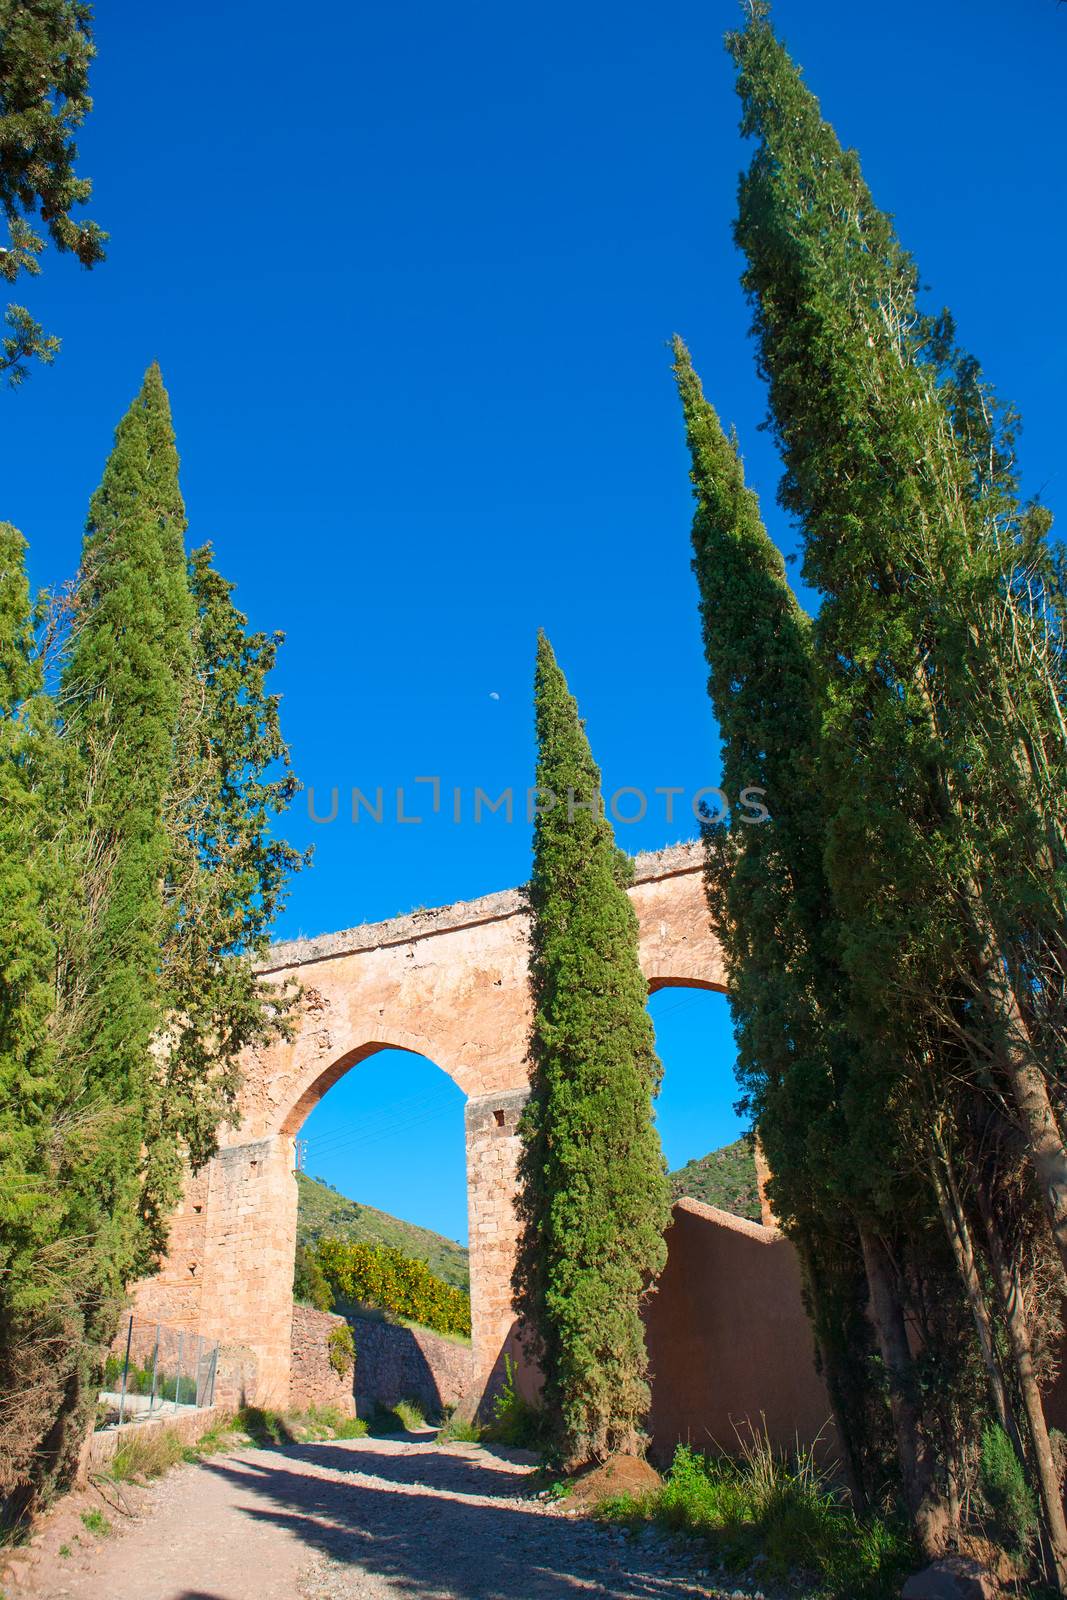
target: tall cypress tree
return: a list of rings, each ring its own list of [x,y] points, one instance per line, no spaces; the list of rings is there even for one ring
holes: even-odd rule
[[[9,524],[0,524],[0,1396],[0,1526],[17,1522],[53,1478],[58,1461],[76,1461],[76,1443],[55,1423],[85,1361],[78,1297],[92,1273],[86,1271],[87,1241],[71,1231],[66,1157],[68,1137],[77,1130],[78,1107],[62,1107],[62,1061],[54,1028],[55,991],[65,895],[57,841],[72,823],[57,803],[64,764],[57,734],[54,705],[43,689],[40,655],[24,566],[24,540]]]
[[[1067,1540],[1018,1289],[996,1266],[1012,1253],[1040,1277],[1054,1243],[1067,1281],[1067,1161],[1056,1089],[1065,1036],[1053,1020],[1062,986],[1062,839],[1048,769],[1063,771],[1063,715],[1058,696],[1057,627],[1042,520],[1020,511],[1012,475],[1010,434],[972,360],[955,351],[950,318],[925,319],[916,306],[916,269],[864,184],[855,152],[843,151],[757,2],[730,46],[738,65],[744,129],[758,144],[741,186],[737,229],[773,422],[786,466],[780,497],[803,527],[806,577],[824,596],[814,635],[823,679],[822,791],[827,817],[827,861],[852,999],[851,1024],[873,1072],[857,1089],[853,1123],[878,1131],[889,1090],[912,1109],[917,1173],[927,1168],[978,1327],[987,1313],[973,1265],[973,1238],[982,1239],[1023,1409],[1061,1584],[1067,1584]],[[1030,1204],[1019,1203],[1019,1154],[1031,1163]],[[1002,1112],[1013,1101],[1024,1141]],[[1015,1194],[1009,1218],[994,1201]],[[1036,1225],[1034,1207],[1044,1206],[1048,1227]]]
[[[786,466],[781,500],[800,519],[805,539],[805,577],[824,594],[816,640],[830,683],[826,714],[831,876],[851,930],[846,949],[860,1002],[857,1011],[893,1050],[892,1032],[928,996],[941,1023],[944,993],[968,993],[957,1035],[981,1072],[991,1056],[1022,1118],[1037,1184],[1067,1276],[1067,1152],[1032,1014],[1042,983],[1019,932],[1037,919],[1040,950],[1053,951],[1062,921],[1063,883],[1051,785],[1030,774],[1052,749],[1063,774],[1063,713],[1046,675],[1005,654],[1022,629],[1028,644],[1044,632],[1045,608],[1024,617],[1041,527],[1016,513],[1005,439],[984,420],[990,409],[975,366],[946,348],[946,323],[922,318],[916,305],[917,271],[864,183],[855,152],[844,152],[767,20],[766,6],[755,4],[746,30],[732,38],[743,108],[742,128],[759,142],[741,186],[737,230],[774,425]]]
[[[535,1014],[530,1044],[532,1094],[523,1121],[519,1210],[523,1228],[515,1277],[517,1300],[544,1377],[544,1397],[562,1458],[569,1467],[640,1448],[649,1395],[641,1302],[666,1261],[663,1233],[669,1218],[668,1188],[651,1106],[662,1076],[646,1006],[647,988],[638,961],[636,918],[625,891],[626,861],[599,806],[600,778],[575,702],[543,633],[537,647],[535,715],[538,750],[536,781],[543,801],[535,825],[531,883],[531,977]]]
[[[886,1470],[885,1431],[867,1313],[877,1331],[907,1497],[929,1543],[944,1520],[935,1478],[930,1429],[917,1400],[925,1385],[903,1334],[906,1305],[897,1276],[886,1270],[884,1239],[928,1280],[944,1263],[904,1234],[901,1189],[911,1170],[901,1153],[910,1132],[885,1108],[875,1182],[866,1143],[852,1138],[849,1113],[863,1065],[848,1027],[847,980],[841,965],[832,898],[823,862],[825,840],[819,789],[819,686],[809,621],[789,587],[782,556],[768,536],[736,451],[704,395],[683,343],[675,339],[675,372],[686,425],[696,505],[692,538],[712,702],[723,741],[723,786],[734,795],[755,784],[765,791],[772,820],[757,827],[736,816],[707,829],[709,902],[727,963],[738,1046],[738,1072],[771,1166],[775,1211],[796,1244],[803,1264],[816,1335],[854,1493],[861,1502]]]
[[[49,1230],[49,1205],[41,1164],[49,1111],[55,1097],[49,1031],[55,954],[46,916],[37,840],[37,804],[32,778],[28,702],[41,691],[41,673],[34,646],[33,618],[24,566],[25,541],[12,525],[0,522],[0,1306],[0,1345],[5,1314],[26,1292],[26,1267]]]
[[[0,1493],[15,1516],[71,1475],[79,1457],[99,1350],[110,1339],[125,1286],[155,1263],[184,1174],[214,1154],[219,1123],[234,1109],[239,1052],[287,1027],[287,997],[263,986],[252,969],[300,856],[271,830],[296,789],[268,680],[281,636],[251,632],[204,548],[185,560],[185,520],[169,406],[155,366],[122,423],[92,506],[66,644],[59,710],[44,693],[18,534],[0,525],[0,1134],[0,1388],[27,1398],[0,1407]]]
[[[154,1068],[153,1048],[161,1033],[165,995],[160,980],[160,948],[166,925],[164,893],[170,850],[166,811],[174,780],[180,714],[192,671],[191,640],[193,617],[184,546],[185,518],[169,404],[158,367],[150,367],[138,396],[117,428],[114,447],[89,510],[77,607],[62,682],[62,705],[68,733],[80,753],[84,837],[98,870],[70,983],[78,992],[73,1038],[65,1051],[72,1092],[111,1115],[108,1136],[83,1154],[78,1184],[84,1232],[98,1241],[102,1291],[117,1295],[131,1275],[148,1265],[152,1243],[144,1234],[141,1157]]]

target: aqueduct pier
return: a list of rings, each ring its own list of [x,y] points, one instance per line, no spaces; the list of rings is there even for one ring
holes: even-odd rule
[[[217,1156],[187,1183],[181,1208],[172,1220],[168,1254],[158,1275],[136,1287],[135,1314],[222,1341],[234,1370],[246,1374],[247,1399],[283,1407],[289,1398],[293,1266],[297,1213],[293,1142],[309,1112],[340,1077],[378,1051],[392,1046],[425,1055],[451,1077],[466,1096],[465,1118],[475,1396],[479,1398],[515,1337],[510,1281],[516,1239],[515,1196],[518,1118],[528,1091],[527,1045],[531,1016],[528,976],[528,910],[519,889],[322,936],[273,946],[260,969],[273,982],[295,979],[304,989],[291,1038],[245,1055],[237,1124],[223,1128]],[[640,962],[651,992],[672,985],[724,990],[723,956],[709,920],[703,888],[701,847],[693,842],[637,857],[630,898],[638,919]]]

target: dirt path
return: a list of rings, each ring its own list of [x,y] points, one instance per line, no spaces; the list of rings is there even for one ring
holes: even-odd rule
[[[563,1600],[567,1597],[642,1597],[646,1600],[721,1595],[688,1557],[656,1538],[633,1542],[613,1530],[560,1515],[558,1510],[521,1497],[528,1469],[486,1449],[461,1445],[442,1446],[409,1437],[296,1445],[274,1450],[246,1449],[174,1471],[143,1499],[139,1515],[88,1551],[51,1559],[36,1572],[35,1593],[51,1600],[373,1600]]]

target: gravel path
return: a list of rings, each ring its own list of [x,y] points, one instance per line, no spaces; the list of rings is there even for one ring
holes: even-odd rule
[[[659,1539],[628,1540],[621,1534],[521,1496],[528,1468],[492,1450],[458,1444],[441,1446],[409,1436],[403,1439],[363,1439],[240,1451],[173,1472],[155,1488],[138,1521],[97,1545],[86,1565],[50,1567],[41,1595],[82,1600],[400,1600],[561,1600],[570,1597],[642,1597],[647,1600],[720,1595],[692,1559]]]

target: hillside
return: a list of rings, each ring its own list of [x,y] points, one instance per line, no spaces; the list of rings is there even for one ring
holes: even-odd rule
[[[690,1197],[758,1223],[761,1217],[753,1150],[745,1138],[689,1162],[669,1176],[673,1198]]]
[[[444,1282],[469,1291],[468,1249],[435,1232],[401,1220],[372,1207],[351,1200],[329,1185],[302,1172],[296,1174],[298,1186],[298,1242],[308,1246],[324,1236],[388,1244],[423,1262]],[[672,1197],[692,1197],[751,1220],[761,1220],[753,1151],[744,1138],[694,1160],[669,1175]]]
[[[466,1248],[428,1229],[407,1223],[374,1208],[351,1200],[329,1185],[298,1171],[298,1213],[297,1242],[308,1246],[324,1236],[390,1245],[427,1264],[436,1276],[458,1288],[469,1291],[468,1252]]]

